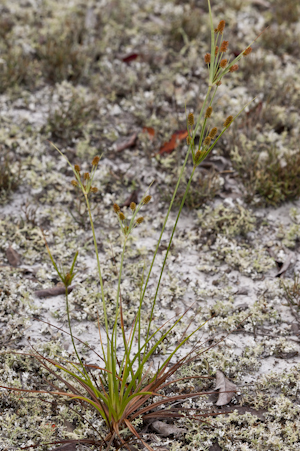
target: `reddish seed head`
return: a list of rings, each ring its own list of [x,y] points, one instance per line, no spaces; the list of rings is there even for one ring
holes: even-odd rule
[[[217,32],[218,32],[222,34],[223,34],[223,33],[225,26],[225,21],[223,20],[221,20],[217,28]]]
[[[205,118],[210,118],[212,113],[213,109],[212,107],[208,107],[206,111]]]
[[[90,176],[88,172],[87,172],[85,173],[84,174],[84,180],[89,180],[90,178]]]
[[[227,64],[228,59],[227,61],[227,59],[222,59],[220,62],[220,66],[221,68],[225,68]]]
[[[220,81],[219,81],[215,84],[218,86],[219,86],[223,83]]]
[[[225,52],[227,51],[228,47],[228,45],[229,41],[223,41],[220,48],[220,52],[224,53]]]
[[[211,139],[210,135],[209,137],[208,135],[204,140],[204,145],[206,146],[210,145]]]
[[[147,196],[143,199],[143,204],[145,205],[149,203],[151,199],[151,196],[149,195]]]
[[[120,207],[116,204],[115,205],[114,203],[113,208],[116,214],[117,213],[120,211]]]
[[[252,49],[253,48],[249,47],[248,48],[247,47],[243,53],[244,57],[245,56],[249,55],[252,51]]]
[[[211,139],[214,139],[217,133],[217,127],[214,127],[210,132],[210,133],[209,135]]]
[[[193,126],[194,124],[194,117],[193,113],[189,113],[187,120],[189,126]]]
[[[231,66],[229,70],[229,72],[233,72],[238,70],[239,66],[236,64],[232,66]]]
[[[195,162],[196,164],[199,160],[201,156],[201,152],[202,151],[198,150],[195,155]]]
[[[211,60],[211,56],[208,52],[207,54],[205,54],[204,60],[206,64],[209,64]]]
[[[100,157],[99,156],[95,156],[92,161],[92,166],[97,166],[100,160]]]
[[[215,56],[219,55],[218,54],[219,48],[220,47],[216,46],[215,51]]]
[[[223,125],[224,127],[228,127],[232,122],[233,120],[233,115],[232,117],[231,115],[227,117]]]

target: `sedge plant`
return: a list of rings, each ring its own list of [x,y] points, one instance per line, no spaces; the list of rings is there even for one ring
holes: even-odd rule
[[[113,325],[110,325],[107,310],[107,301],[104,288],[95,230],[90,202],[92,194],[97,191],[93,183],[100,160],[98,156],[93,159],[91,171],[82,174],[79,165],[74,166],[67,160],[74,174],[73,186],[83,195],[93,237],[100,288],[101,307],[103,311],[105,340],[101,337],[101,329],[99,324],[100,351],[98,355],[102,362],[101,366],[84,364],[77,349],[76,342],[81,340],[73,336],[70,316],[68,295],[70,286],[75,275],[77,251],[69,271],[60,268],[56,263],[47,244],[47,248],[52,264],[65,288],[66,308],[70,334],[77,361],[64,364],[43,356],[36,352],[34,356],[44,368],[67,387],[64,392],[51,382],[53,390],[38,392],[68,398],[94,410],[103,420],[107,427],[107,434],[103,436],[90,424],[100,438],[94,441],[86,439],[72,441],[97,444],[107,450],[113,445],[115,449],[128,448],[132,439],[139,439],[148,450],[153,451],[134,426],[134,421],[137,417],[148,418],[172,418],[184,416],[200,420],[208,414],[199,413],[195,414],[184,408],[177,409],[172,406],[182,400],[203,395],[205,393],[176,394],[165,396],[162,390],[182,379],[171,378],[175,372],[211,347],[198,343],[182,358],[173,363],[179,351],[203,325],[198,326],[190,333],[184,336],[153,373],[151,364],[155,353],[186,313],[175,319],[173,323],[169,321],[152,331],[151,326],[157,302],[159,290],[173,239],[178,223],[193,177],[198,167],[214,148],[221,137],[241,113],[247,105],[242,108],[235,116],[229,115],[218,128],[213,122],[213,105],[216,93],[224,77],[237,70],[239,60],[251,53],[251,45],[231,61],[226,56],[229,42],[222,39],[226,21],[222,20],[214,29],[210,1],[208,0],[211,34],[211,51],[205,55],[204,60],[208,68],[208,88],[201,110],[196,119],[193,113],[187,115],[188,148],[149,268],[143,277],[137,314],[129,331],[124,324],[121,288],[122,274],[129,237],[134,229],[143,221],[142,210],[151,200],[151,196],[146,192],[139,204],[131,203],[129,211],[124,213],[118,205],[114,203],[113,207],[122,235],[123,245],[120,261]],[[145,298],[159,248],[182,177],[190,159],[192,160],[192,168],[180,206],[170,235],[167,249],[159,275],[149,312],[146,311]],[[148,315],[148,325],[144,328],[141,320],[142,316]],[[122,432],[125,428],[131,432],[130,438],[124,439]],[[123,353],[117,352],[117,345],[122,340]],[[62,152],[53,145],[64,158]],[[10,388],[14,390],[23,391],[27,390]],[[66,373],[66,379],[60,375]],[[196,136],[199,141],[196,145]],[[57,368],[61,370],[58,375]]]

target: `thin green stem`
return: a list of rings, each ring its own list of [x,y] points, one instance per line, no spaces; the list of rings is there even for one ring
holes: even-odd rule
[[[70,332],[71,339],[73,346],[75,352],[78,360],[84,372],[88,379],[89,381],[89,377],[85,368],[81,360],[77,351],[77,350],[73,336],[72,331],[70,317],[69,305],[68,298],[68,287],[65,287],[66,308],[67,310],[68,323]]]
[[[95,231],[92,217],[91,210],[88,198],[88,194],[84,193],[88,211],[91,226],[93,237],[95,252],[96,252],[97,264],[99,278],[101,289],[101,294],[103,307],[105,323],[107,338],[109,329],[108,326],[108,322],[106,306],[104,293],[104,289],[100,263],[98,249]]]
[[[197,166],[194,166],[189,180],[182,200],[177,216],[172,232],[166,254],[164,260],[156,290],[154,298],[152,305],[151,313],[148,326],[146,340],[147,340],[149,335],[151,324],[152,319],[158,293],[163,274],[166,262],[171,246],[172,242],[177,226],[179,218],[185,202],[186,197],[190,187],[192,179],[193,178],[196,167]]]
[[[142,304],[148,284],[152,271],[156,257],[162,237],[169,217],[170,212],[174,202],[176,194],[186,166],[191,149],[191,146],[189,146],[183,166],[182,166],[180,174],[169,206],[167,214],[165,218],[163,226],[157,243],[151,263],[145,285],[140,298],[140,302],[138,312],[138,317],[140,318]],[[136,329],[137,325],[137,322],[134,326],[133,333],[133,337],[135,334]],[[133,341],[132,339],[130,346],[130,348],[129,352],[131,352]],[[140,334],[139,337],[140,339]]]

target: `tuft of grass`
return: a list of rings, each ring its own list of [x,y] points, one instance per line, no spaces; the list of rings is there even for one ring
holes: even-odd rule
[[[16,165],[12,165],[11,159],[9,159],[8,154],[0,158],[0,203],[4,203],[13,191],[17,190],[20,182],[21,164],[17,162],[17,168],[13,167]]]
[[[247,192],[246,196],[246,200],[251,203],[258,194],[262,203],[273,205],[277,205],[284,201],[293,200],[300,196],[300,186],[299,182],[300,174],[300,153],[287,153],[283,159],[275,148],[268,148],[266,151],[266,158],[261,158],[258,152],[249,152],[242,149],[236,151],[232,158],[233,164],[245,186]]]
[[[40,61],[43,75],[48,82],[53,84],[61,82],[64,80],[77,84],[81,81],[87,69],[88,63],[87,51],[84,45],[85,31],[84,18],[71,16],[61,25],[61,29],[55,32],[50,32],[41,39],[41,44],[36,48],[37,56]]]
[[[0,386],[10,390],[48,395],[60,399],[67,399],[80,406],[89,407],[107,427],[105,436],[92,423],[88,423],[96,434],[98,439],[67,440],[62,442],[93,444],[108,450],[126,448],[135,440],[139,441],[150,451],[154,451],[144,440],[136,425],[137,420],[160,418],[166,419],[186,417],[200,421],[207,413],[197,413],[183,406],[178,409],[176,405],[182,401],[208,394],[202,391],[178,394],[175,389],[168,393],[174,383],[195,377],[173,377],[182,366],[190,363],[221,341],[208,344],[197,341],[184,357],[178,357],[180,350],[208,321],[196,325],[190,333],[187,328],[182,336],[173,343],[154,371],[153,360],[158,351],[172,335],[177,324],[184,318],[191,307],[178,317],[168,320],[165,324],[154,326],[154,320],[161,283],[180,217],[199,166],[211,152],[219,140],[247,105],[234,116],[224,117],[220,124],[214,121],[214,100],[219,86],[226,76],[237,69],[237,62],[250,52],[249,48],[232,60],[228,57],[225,64],[220,64],[227,50],[228,42],[222,40],[225,22],[221,21],[217,28],[214,27],[210,4],[208,0],[211,40],[211,53],[205,55],[204,60],[208,68],[208,87],[200,112],[195,116],[191,112],[187,118],[187,152],[178,176],[163,224],[149,267],[143,271],[139,285],[140,291],[139,302],[131,327],[127,331],[124,319],[126,312],[122,297],[122,282],[127,252],[130,245],[133,230],[140,228],[144,220],[144,210],[151,201],[150,186],[139,203],[131,202],[129,208],[125,210],[115,203],[112,207],[119,226],[122,239],[118,272],[114,301],[106,294],[99,255],[98,243],[91,206],[91,196],[95,191],[94,182],[100,157],[94,157],[89,172],[82,173],[79,164],[73,166],[60,150],[53,145],[62,157],[66,160],[74,175],[73,185],[84,199],[94,244],[99,284],[98,300],[105,319],[101,329],[99,322],[99,352],[94,352],[100,363],[92,366],[96,373],[91,372],[91,366],[85,364],[78,351],[77,342],[85,344],[74,336],[70,317],[69,288],[76,276],[77,250],[68,268],[60,266],[55,260],[45,238],[45,244],[52,264],[65,290],[66,311],[70,337],[76,357],[73,362],[60,361],[45,357],[34,349],[32,355],[57,382],[47,381],[52,390],[37,390]],[[180,202],[178,212],[168,240],[168,244],[155,286],[155,293],[150,292],[151,303],[146,302],[151,277],[173,205],[179,196]],[[108,311],[113,305],[113,322],[109,322]],[[184,181],[185,189],[181,195],[179,188]],[[147,318],[145,326],[141,318]],[[127,429],[129,437],[123,437]],[[39,442],[31,448],[41,446]],[[186,180],[184,175],[189,171]]]
[[[33,75],[32,68],[33,70],[32,57],[29,55],[25,54],[21,47],[12,45],[7,47],[1,57],[0,66],[0,94],[5,92],[9,88],[19,85],[32,85],[32,80]]]
[[[299,21],[300,8],[299,3],[292,0],[277,0],[273,3],[272,8],[273,12],[272,16],[276,22],[280,25],[285,22],[288,24],[294,23]]]
[[[183,45],[187,44],[191,40],[196,39],[200,32],[202,24],[204,24],[203,15],[200,9],[194,8],[191,12],[185,13],[179,18],[173,21],[170,28],[169,35],[169,41],[172,46],[176,49],[180,49]]]
[[[51,102],[51,107],[47,122],[46,131],[51,134],[52,139],[57,139],[67,141],[77,138],[83,135],[84,128],[92,116],[95,109],[95,101],[86,101],[83,96],[75,88],[70,92],[66,89],[66,94],[63,92],[59,93],[58,99],[56,100],[54,95]]]
[[[191,209],[197,209],[199,208],[209,201],[215,198],[215,196],[219,193],[221,186],[220,179],[218,173],[213,169],[209,171],[205,171],[205,173],[199,171],[195,176],[192,182],[188,193],[186,197],[185,206]],[[177,198],[174,203],[174,207],[178,207],[180,204],[185,192],[185,185],[186,184],[182,183],[179,188]],[[161,197],[163,201],[170,202],[172,196],[169,194],[170,188],[169,184],[165,189],[160,189]]]
[[[299,46],[295,44],[295,35],[289,27],[286,27],[284,23],[280,25],[276,24],[272,24],[268,30],[267,29],[262,38],[262,45],[265,49],[270,50],[276,55],[281,56],[287,53],[294,56],[299,56]],[[299,39],[299,32],[298,34],[298,41]]]

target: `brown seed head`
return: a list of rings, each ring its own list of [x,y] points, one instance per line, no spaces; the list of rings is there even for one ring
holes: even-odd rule
[[[221,33],[222,35],[225,27],[225,21],[223,20],[222,19],[219,23],[218,27],[217,28],[217,32]]]
[[[138,223],[136,224],[140,224],[144,221],[144,217],[141,217],[137,218],[136,222]]]
[[[249,55],[252,51],[252,49],[253,48],[249,47],[248,48],[247,47],[243,53],[244,57],[245,56]]]
[[[233,115],[232,117],[231,115],[227,117],[223,125],[225,127],[229,127],[233,120]]]
[[[121,221],[124,221],[125,220],[125,216],[123,212],[119,212],[119,217]]]
[[[64,285],[67,287],[71,284],[72,280],[72,275],[69,273],[67,273],[64,280]]]
[[[136,207],[136,203],[135,202],[131,202],[130,205],[130,209],[133,211],[135,211]]]
[[[220,62],[220,66],[221,68],[225,68],[227,64],[228,59],[227,61],[227,59],[222,59]]]
[[[215,51],[215,56],[219,55],[218,54],[219,48],[220,47],[216,46]]]
[[[201,152],[202,151],[198,150],[195,155],[195,163],[197,163],[201,156]]]
[[[152,196],[148,195],[143,199],[143,205],[145,205],[149,203],[151,199],[151,197]]]
[[[187,120],[189,126],[193,126],[194,124],[194,117],[193,113],[189,113]]]
[[[213,109],[212,107],[208,107],[205,114],[205,118],[210,118],[212,113]]]
[[[117,213],[120,211],[120,207],[116,204],[115,205],[114,203],[113,208],[116,214]]]
[[[87,171],[85,174],[84,172],[84,180],[89,180],[90,179],[90,175]]]
[[[239,66],[236,64],[234,64],[234,65],[230,67],[229,72],[233,72],[238,70]]]
[[[211,137],[209,136],[207,136],[204,140],[204,144],[205,146],[209,146],[211,141]]]
[[[77,164],[75,164],[74,167],[75,170],[78,174],[80,171],[80,166]]]
[[[208,52],[207,54],[205,54],[204,60],[206,64],[209,64],[211,60],[211,56]]]
[[[218,86],[219,86],[223,83],[220,81],[219,81],[215,84]]]
[[[97,193],[98,192],[98,188],[94,187],[91,187],[90,191],[93,193]]]
[[[76,180],[72,180],[71,183],[74,187],[77,187],[78,186],[78,182]]]
[[[100,157],[99,156],[95,156],[92,161],[92,166],[97,166],[100,160]]]
[[[214,139],[217,133],[217,127],[213,127],[209,134],[209,135],[211,139]]]
[[[220,48],[220,52],[224,53],[225,52],[227,51],[228,47],[228,45],[229,41],[223,41]]]

